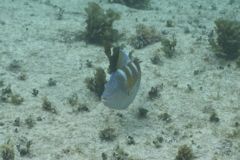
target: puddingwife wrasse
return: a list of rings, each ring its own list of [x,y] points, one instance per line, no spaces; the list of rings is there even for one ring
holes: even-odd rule
[[[127,52],[127,51],[120,48],[121,47],[119,47],[113,48],[113,51],[105,49],[105,52],[108,58],[110,63],[109,68],[110,80],[105,84],[105,88],[101,98],[104,104],[105,105],[111,108],[118,109],[124,109],[128,107],[133,101],[134,100],[139,89],[141,79],[141,75],[140,60],[132,57],[131,53]]]

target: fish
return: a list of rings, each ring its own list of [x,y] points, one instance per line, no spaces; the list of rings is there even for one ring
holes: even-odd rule
[[[141,75],[140,60],[132,57],[131,53],[130,53],[123,49],[120,49],[116,51],[118,52],[114,52],[112,56],[108,55],[108,56],[110,63],[110,77],[109,81],[105,84],[103,93],[101,97],[102,101],[104,105],[110,108],[122,110],[120,109],[126,109],[132,103],[136,96],[140,86],[141,79]],[[114,57],[116,58],[111,58]]]

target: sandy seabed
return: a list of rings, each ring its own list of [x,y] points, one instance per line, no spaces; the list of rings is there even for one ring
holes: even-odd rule
[[[105,9],[111,8],[121,14],[121,19],[114,23],[114,28],[125,35],[121,42],[127,45],[131,49],[127,39],[134,35],[137,23],[155,27],[156,30],[169,36],[173,35],[177,38],[176,55],[172,58],[166,58],[162,49],[161,42],[150,45],[142,49],[134,50],[134,55],[141,60],[142,76],[141,86],[135,101],[124,111],[113,111],[103,105],[92,92],[87,89],[84,81],[86,77],[91,77],[95,71],[94,67],[108,68],[108,63],[103,47],[87,44],[83,41],[75,41],[73,37],[85,29],[86,14],[84,10],[90,0],[0,0],[0,78],[4,83],[1,90],[10,84],[13,92],[19,94],[24,98],[24,102],[18,106],[0,101],[0,144],[4,144],[9,138],[14,146],[15,154],[15,159],[50,160],[59,159],[80,160],[102,160],[102,152],[110,159],[115,160],[113,155],[118,145],[128,156],[135,160],[174,160],[180,146],[185,144],[191,148],[196,160],[240,160],[240,98],[240,70],[234,62],[226,61],[215,56],[208,42],[208,35],[214,28],[214,21],[218,18],[222,18],[240,20],[240,4],[238,0],[230,4],[228,0],[199,1],[195,0],[171,0],[167,1],[159,0],[151,0],[151,10],[137,10],[118,4],[109,4],[106,0],[101,2],[94,0]],[[80,104],[87,104],[89,112],[74,113],[73,108],[68,102],[68,98],[76,92]],[[116,138],[110,142],[99,139],[99,132],[108,127],[116,129]],[[148,100],[148,91],[153,87],[162,85],[160,97],[154,100]],[[56,108],[57,114],[47,112],[42,109],[43,96],[47,98]],[[24,141],[31,141],[30,154],[21,156],[17,148]],[[141,119],[137,117],[139,106],[148,109],[147,117]],[[150,60],[157,52],[160,56],[161,64],[157,65],[152,64]],[[34,126],[29,128],[25,121],[30,115],[35,122]],[[212,122],[208,119],[215,112],[219,122]],[[48,86],[49,77],[57,81],[56,86]],[[14,71],[8,66],[17,61],[19,66]],[[166,20],[173,20],[174,27],[166,27]],[[34,97],[31,92],[34,88],[40,91],[38,96]],[[131,145],[127,143],[130,135],[136,143]],[[91,61],[93,65],[92,69],[86,66],[86,61]],[[26,80],[19,80],[20,74],[26,74]],[[168,120],[160,119],[161,115],[169,115]],[[161,137],[162,141],[156,146],[157,137]],[[19,116],[20,122],[16,127],[16,120]],[[63,15],[58,15],[63,9]]]

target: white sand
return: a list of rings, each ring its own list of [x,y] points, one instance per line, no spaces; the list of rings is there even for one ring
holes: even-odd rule
[[[107,69],[107,59],[104,55],[103,48],[77,41],[70,41],[74,34],[84,31],[86,14],[84,10],[87,6],[88,0],[49,0],[51,4],[61,7],[64,11],[62,19],[57,21],[58,9],[50,5],[47,0],[0,0],[0,80],[4,80],[6,86],[10,83],[13,91],[24,97],[24,103],[18,106],[7,103],[0,102],[0,120],[3,124],[0,128],[0,145],[10,139],[14,145],[18,144],[19,138],[23,136],[32,141],[30,155],[21,157],[15,146],[15,159],[50,160],[59,159],[80,160],[100,160],[103,151],[110,157],[114,148],[118,145],[134,159],[149,160],[174,160],[179,146],[186,144],[192,148],[197,160],[240,160],[240,127],[233,126],[236,122],[240,123],[240,69],[236,67],[235,62],[227,62],[216,57],[212,52],[208,43],[208,34],[214,27],[214,20],[220,17],[240,19],[240,4],[238,0],[232,5],[228,5],[228,0],[199,1],[195,0],[173,0],[169,1],[157,0],[152,0],[153,10],[136,10],[117,4],[109,4],[105,1],[100,3],[104,9],[111,8],[121,13],[121,19],[113,25],[121,32],[127,33],[126,38],[134,34],[136,25],[140,23],[155,27],[159,32],[166,31],[169,37],[175,33],[177,41],[177,55],[170,59],[165,57],[160,42],[139,50],[135,50],[134,55],[142,60],[142,82],[140,90],[133,104],[126,110],[113,113],[99,101],[86,87],[84,79],[93,75],[94,68],[86,68],[86,61],[91,60],[95,67],[103,67]],[[77,93],[81,103],[86,103],[91,111],[77,114],[72,113],[72,108],[67,102],[67,98],[73,93]],[[117,129],[117,138],[111,142],[100,141],[99,131],[109,126]],[[153,101],[147,100],[147,94],[151,87],[161,84],[165,87],[160,91],[161,97]],[[42,99],[45,95],[56,107],[59,114],[55,115],[42,110]],[[34,118],[41,117],[43,121],[37,121],[34,127],[29,130],[24,121],[31,114]],[[19,72],[8,71],[8,66],[14,59],[21,62],[21,68]],[[138,107],[143,107],[149,110],[147,119],[140,119],[136,117]],[[153,65],[149,59],[156,53],[160,53],[162,65]],[[221,121],[214,123],[209,121],[210,113],[204,113],[214,109]],[[168,123],[158,119],[158,115],[166,112],[171,116],[172,121]],[[156,148],[153,143],[158,135],[164,138],[160,148]],[[132,136],[136,142],[135,146],[126,144],[127,136]],[[47,86],[49,77],[57,80],[57,85],[52,87]],[[26,81],[17,80],[20,72],[24,72],[28,77]],[[174,21],[175,27],[167,28],[165,22],[170,19]],[[21,120],[20,127],[13,126],[13,122],[19,116]],[[32,96],[32,88],[36,88],[40,91],[37,97]],[[186,89],[189,83],[194,90],[190,92]],[[184,33],[184,27],[189,27],[190,33]],[[194,70],[200,70],[199,75],[193,75]],[[120,118],[115,113],[122,113],[124,118]],[[225,68],[219,70],[219,65]],[[231,136],[235,130],[236,136]],[[14,132],[17,127],[18,133]]]

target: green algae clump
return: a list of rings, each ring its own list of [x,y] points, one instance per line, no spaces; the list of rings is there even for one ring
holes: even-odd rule
[[[159,32],[156,31],[154,27],[150,27],[143,24],[140,24],[136,26],[136,35],[131,38],[130,40],[130,44],[136,49],[140,49],[152,44],[153,44],[160,41],[161,40],[161,36]]]
[[[191,148],[186,145],[183,145],[179,147],[177,156],[176,156],[175,160],[193,160],[194,158],[194,156]]]
[[[170,58],[172,58],[176,52],[175,47],[176,49],[177,41],[176,39],[173,35],[172,39],[168,39],[166,38],[162,39],[161,43],[162,43],[163,48],[162,49],[167,57]]]
[[[87,13],[87,17],[86,22],[87,23],[86,30],[83,34],[84,37],[87,42],[92,44],[103,45],[106,43],[110,43],[115,42],[120,38],[120,35],[116,29],[113,29],[113,22],[120,19],[120,15],[112,10],[113,9],[109,9],[106,11],[100,7],[97,3],[92,2],[90,3],[89,3],[87,8],[85,8],[85,12]]]
[[[236,21],[221,19],[217,19],[215,22],[216,28],[215,26],[215,31],[217,35],[216,39],[213,38],[215,37],[210,37],[209,42],[213,49],[216,53],[217,55],[226,59],[231,60],[237,59],[240,55],[240,22]]]
[[[106,82],[106,74],[104,70],[105,69],[103,69],[99,67],[100,68],[96,68],[96,71],[94,77],[88,78],[85,79],[85,83],[86,83],[88,89],[93,92],[100,98],[104,90],[104,86]]]
[[[13,144],[10,143],[10,141],[9,139],[7,143],[0,146],[1,152],[1,154],[2,160],[13,160],[15,159],[15,155],[14,148]]]

